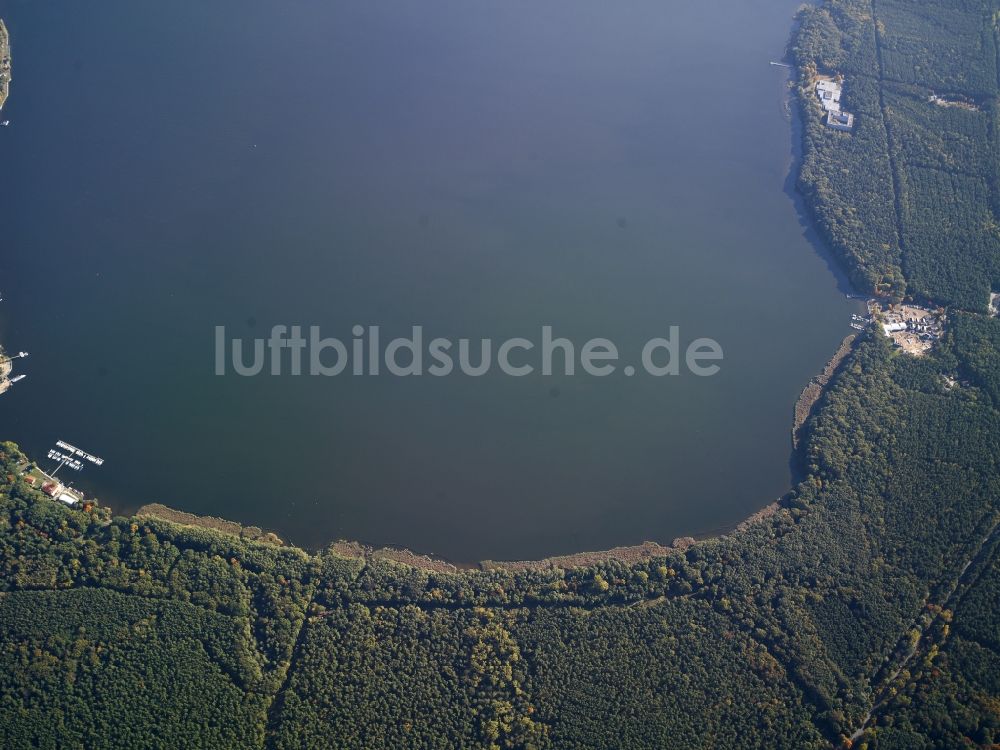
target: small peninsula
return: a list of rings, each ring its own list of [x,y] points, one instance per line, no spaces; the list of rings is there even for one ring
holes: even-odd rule
[[[0,18],[0,110],[4,105],[9,95],[9,86],[11,79],[11,58],[9,38],[9,34],[4,21]]]

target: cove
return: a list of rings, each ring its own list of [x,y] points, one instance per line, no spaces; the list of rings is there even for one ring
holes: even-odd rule
[[[321,546],[336,538],[399,545],[461,561],[529,558],[704,534],[732,525],[788,490],[791,412],[799,391],[835,351],[855,310],[811,242],[787,186],[792,152],[785,70],[767,63],[781,58],[796,1],[634,2],[625,7],[596,2],[266,2],[160,3],[111,0],[97,4],[11,2],[5,11],[17,67],[1,139],[0,339],[8,349],[32,351],[19,370],[29,377],[0,399],[0,433],[39,458],[60,438],[106,459],[102,468],[86,468],[75,482],[122,514],[150,502],[262,526],[301,546]],[[644,343],[678,325],[686,336],[717,340],[726,355],[713,378],[556,375],[406,378],[215,377],[215,326],[245,339],[262,338],[278,323],[346,332],[357,322],[379,326],[384,341],[408,334],[414,324],[451,339],[512,338],[547,325],[575,343],[606,337],[635,365]]]

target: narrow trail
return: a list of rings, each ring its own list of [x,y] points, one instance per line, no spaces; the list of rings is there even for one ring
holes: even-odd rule
[[[295,669],[296,661],[301,652],[310,621],[309,610],[315,600],[318,587],[314,584],[309,596],[309,600],[302,611],[302,619],[299,625],[289,656],[288,662],[280,684],[274,692],[266,711],[266,719],[264,727],[264,748],[275,748],[276,732],[282,711],[285,696]]]
[[[852,743],[862,736],[879,710],[891,696],[890,692],[899,675],[916,656],[924,652],[925,638],[928,629],[942,617],[940,613],[923,624],[917,623],[916,628],[919,632],[919,636],[910,647],[897,667],[883,682],[871,707],[864,717],[861,723],[852,733],[849,738]],[[982,572],[973,571],[973,575],[969,575],[970,567],[990,557],[994,550],[993,542],[1000,538],[1000,519],[998,519],[963,566],[941,603],[941,610],[952,609],[968,589],[961,587],[963,583],[974,584]],[[911,638],[908,633],[903,639]]]
[[[905,254],[903,231],[902,189],[900,172],[895,157],[896,152],[891,124],[886,109],[883,84],[886,80],[882,46],[878,30],[878,18],[876,4],[876,0],[870,0],[870,4],[872,16],[875,47],[878,65],[878,95],[880,112],[886,136],[887,154],[893,188],[893,203],[896,220],[895,228],[899,250],[898,264],[902,265]]]
[[[896,161],[893,132],[886,110],[883,85],[886,80],[882,46],[878,30],[879,19],[876,0],[869,0],[874,26],[874,37],[878,66],[878,87],[880,111],[887,137],[888,155],[893,182],[894,202],[896,217],[896,229],[901,254],[905,252],[902,230],[901,184],[899,166]],[[901,673],[912,661],[914,657],[923,652],[927,630],[940,618],[939,614],[924,623],[919,619],[914,625],[919,634],[895,669],[882,683],[870,708],[860,723],[848,737],[852,744],[861,737],[879,711],[890,697],[890,691]],[[992,553],[991,545],[1000,529],[1000,520],[997,520],[961,569],[941,603],[942,610],[947,609],[959,599],[964,591],[959,591],[967,578],[970,567]],[[911,630],[900,639],[900,644],[909,639]]]

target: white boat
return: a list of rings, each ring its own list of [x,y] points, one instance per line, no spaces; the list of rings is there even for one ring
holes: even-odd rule
[[[2,120],[4,121],[0,122],[0,126],[6,127],[10,125],[10,121],[8,120]]]
[[[25,374],[21,374],[10,379],[11,384],[21,381],[27,376]]]

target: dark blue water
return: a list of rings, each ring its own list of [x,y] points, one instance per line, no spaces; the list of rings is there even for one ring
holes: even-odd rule
[[[30,376],[0,399],[0,432],[40,458],[60,438],[106,458],[76,480],[122,513],[151,502],[261,525],[299,544],[317,546],[339,537],[397,544],[458,559],[534,557],[707,532],[739,521],[789,487],[789,429],[795,396],[837,347],[853,309],[809,241],[785,185],[791,153],[784,70],[767,64],[781,55],[797,2],[569,2],[178,2],[0,2],[12,36],[14,63],[8,128],[0,130],[0,339],[8,349],[32,351],[16,370]],[[725,350],[722,372],[712,378],[592,377],[214,377],[214,326],[241,337],[266,336],[273,324],[321,325],[325,334],[349,339],[352,325],[381,325],[384,338],[422,324],[429,336],[537,338],[544,323],[577,342],[608,336],[633,363],[644,340],[680,326],[683,338],[713,337]]]

